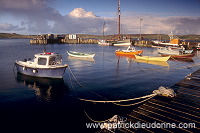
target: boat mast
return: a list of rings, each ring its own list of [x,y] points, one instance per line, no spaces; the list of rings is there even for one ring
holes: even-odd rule
[[[121,39],[120,30],[120,24],[121,26],[120,21],[121,14],[120,11],[120,0],[118,0],[118,35],[119,39],[118,37],[119,41]]]
[[[104,34],[105,22],[103,24],[103,36],[104,38]]]

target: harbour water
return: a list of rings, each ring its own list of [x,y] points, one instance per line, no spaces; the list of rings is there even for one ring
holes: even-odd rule
[[[26,58],[33,58],[33,55],[43,51],[45,45],[30,45],[28,39],[0,39],[0,53],[1,57],[0,64],[0,111],[2,124],[1,127],[6,127],[7,131],[13,130],[16,131],[22,130],[27,131],[36,131],[45,132],[55,130],[58,132],[73,132],[77,133],[82,132],[94,132],[99,129],[86,129],[86,123],[93,122],[87,117],[89,116],[96,121],[105,120],[116,114],[124,116],[129,112],[135,108],[133,107],[125,107],[117,106],[112,104],[100,103],[95,104],[81,101],[78,98],[98,100],[112,100],[133,98],[151,94],[153,90],[158,89],[158,87],[163,86],[170,87],[182,79],[189,74],[199,69],[200,61],[200,54],[198,50],[192,60],[188,61],[184,61],[170,60],[166,63],[146,62],[136,62],[134,58],[120,56],[116,56],[114,51],[118,49],[127,49],[124,47],[104,46],[100,46],[96,44],[52,44],[46,45],[46,50],[49,52],[55,52],[63,55],[63,62],[69,65],[64,75],[63,79],[36,78],[16,73],[14,66],[14,61]],[[93,60],[89,59],[86,60],[68,57],[66,50],[70,50],[88,53],[96,53],[96,54]],[[135,48],[144,50],[144,55],[148,55],[159,56],[155,48],[143,47],[137,47]]]

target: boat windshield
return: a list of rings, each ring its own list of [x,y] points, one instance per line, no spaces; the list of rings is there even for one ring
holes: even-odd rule
[[[49,65],[61,64],[62,62],[62,57],[60,56],[53,56],[49,58]]]
[[[135,48],[130,46],[126,49],[129,50],[135,51]]]
[[[47,59],[45,58],[40,57],[39,59],[38,57],[38,65],[46,65]]]

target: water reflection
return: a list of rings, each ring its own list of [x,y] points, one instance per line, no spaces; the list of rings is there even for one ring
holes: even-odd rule
[[[38,100],[43,101],[49,102],[60,98],[63,97],[66,90],[70,90],[69,89],[67,85],[66,86],[63,79],[44,78],[43,78],[28,76],[23,74],[17,73],[16,80],[19,83],[23,83],[28,89],[36,91],[35,92],[35,94]]]
[[[125,60],[129,63],[134,62],[135,58],[136,59],[134,55],[117,55],[116,53],[116,56],[118,60],[118,63],[120,59],[127,59]]]

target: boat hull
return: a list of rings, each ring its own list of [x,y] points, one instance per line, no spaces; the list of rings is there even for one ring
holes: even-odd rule
[[[92,58],[96,55],[95,54],[91,54],[79,53],[78,52],[74,53],[69,51],[67,51],[68,55],[70,56],[82,58]]]
[[[162,54],[173,55],[179,55],[180,52],[177,50],[167,50],[163,49],[165,50],[161,49],[157,49],[158,53]]]
[[[174,58],[177,59],[175,58],[180,59],[192,59],[193,58],[195,54],[191,53],[192,54],[188,54],[174,55],[170,55],[172,59]],[[167,54],[161,54],[161,56],[165,57],[166,56],[170,56]]]
[[[111,46],[113,44],[111,43],[110,43],[105,40],[99,40],[98,43],[100,45],[107,46]]]
[[[150,61],[138,59],[133,60],[138,63],[143,63],[155,65],[163,66],[167,67],[170,65],[165,61],[153,61],[155,60]]]
[[[115,43],[113,43],[113,46],[131,46],[132,43],[130,39],[126,39],[124,40],[118,41]]]
[[[177,47],[178,49],[179,45],[180,44],[175,44],[165,43],[152,43],[153,46],[162,47],[166,47],[168,46]]]
[[[16,62],[15,61],[15,65],[18,73],[21,73],[27,75],[38,77],[56,78],[63,78],[63,76],[65,72],[67,65],[63,65],[62,67],[48,68],[39,68],[27,67],[23,65],[19,64]]]
[[[166,61],[171,57],[169,56],[164,57],[160,57],[146,56],[141,56],[135,55],[136,59],[150,61]]]
[[[107,46],[111,46],[111,44],[109,43],[98,43],[98,45]]]
[[[118,55],[131,55],[140,54],[144,51],[142,50],[140,50],[132,52],[126,52],[119,50],[118,50],[114,52]]]
[[[113,46],[130,46],[132,44],[129,42],[125,43],[114,43]]]

